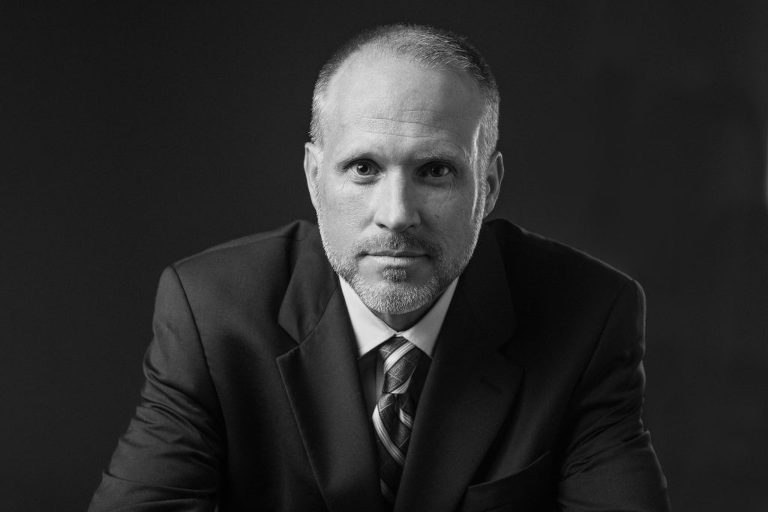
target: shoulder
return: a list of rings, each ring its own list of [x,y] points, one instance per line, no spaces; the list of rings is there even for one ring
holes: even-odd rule
[[[222,263],[234,263],[251,260],[254,256],[270,258],[276,256],[284,257],[289,255],[295,248],[303,243],[312,243],[313,239],[318,237],[317,226],[302,219],[269,231],[253,234],[219,244],[180,260],[173,265],[178,269],[189,269],[215,267]]]
[[[492,220],[483,225],[487,235],[496,241],[502,258],[510,289],[520,308],[537,310],[558,308],[562,311],[583,311],[594,308],[601,310],[611,307],[622,293],[636,296],[638,302],[644,302],[642,288],[634,279],[607,263],[568,245],[529,231],[504,220]]]
[[[534,272],[542,278],[565,278],[569,276],[576,278],[593,278],[624,283],[632,278],[625,273],[585,252],[563,243],[532,232],[502,219],[496,219],[485,223],[484,228],[496,241],[503,255],[508,270]]]
[[[254,302],[279,303],[298,259],[305,253],[323,251],[316,225],[304,221],[296,221],[277,229],[254,234],[220,244],[178,261],[171,266],[178,275],[184,289],[190,300],[216,300],[225,303],[236,300],[240,303],[244,300]]]

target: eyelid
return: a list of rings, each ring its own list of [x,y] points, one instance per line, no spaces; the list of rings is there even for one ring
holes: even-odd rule
[[[367,158],[355,158],[341,163],[341,169],[348,170],[354,166],[358,164],[365,164],[377,169],[380,167],[373,161]]]

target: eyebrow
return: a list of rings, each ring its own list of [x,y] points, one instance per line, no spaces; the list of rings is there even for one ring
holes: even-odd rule
[[[417,153],[413,160],[419,162],[424,163],[437,160],[438,161],[444,160],[453,161],[459,161],[464,162],[465,159],[462,154],[456,151],[428,151],[430,152]]]
[[[432,161],[443,161],[468,165],[471,163],[469,154],[462,149],[458,148],[454,149],[447,145],[441,145],[440,149],[430,149],[422,151],[418,150],[409,155],[407,161],[415,163],[419,165]],[[353,147],[348,150],[342,151],[339,166],[344,167],[357,160],[367,159],[375,161],[379,161],[379,153],[374,149]]]

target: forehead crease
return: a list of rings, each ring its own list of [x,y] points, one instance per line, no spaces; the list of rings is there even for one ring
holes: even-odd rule
[[[453,127],[453,123],[443,122],[436,120],[396,119],[392,119],[384,117],[361,117],[357,121],[360,127],[367,131],[377,133],[417,137],[430,137],[432,138],[449,136],[456,137],[460,135]]]

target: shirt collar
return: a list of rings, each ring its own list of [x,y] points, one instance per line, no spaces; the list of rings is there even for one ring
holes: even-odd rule
[[[414,325],[407,330],[398,332],[393,329],[369,310],[349,284],[344,279],[340,278],[341,287],[357,343],[359,357],[363,356],[391,337],[397,335],[404,337],[431,358],[436,340],[456,288],[458,278],[453,280],[427,313]]]

